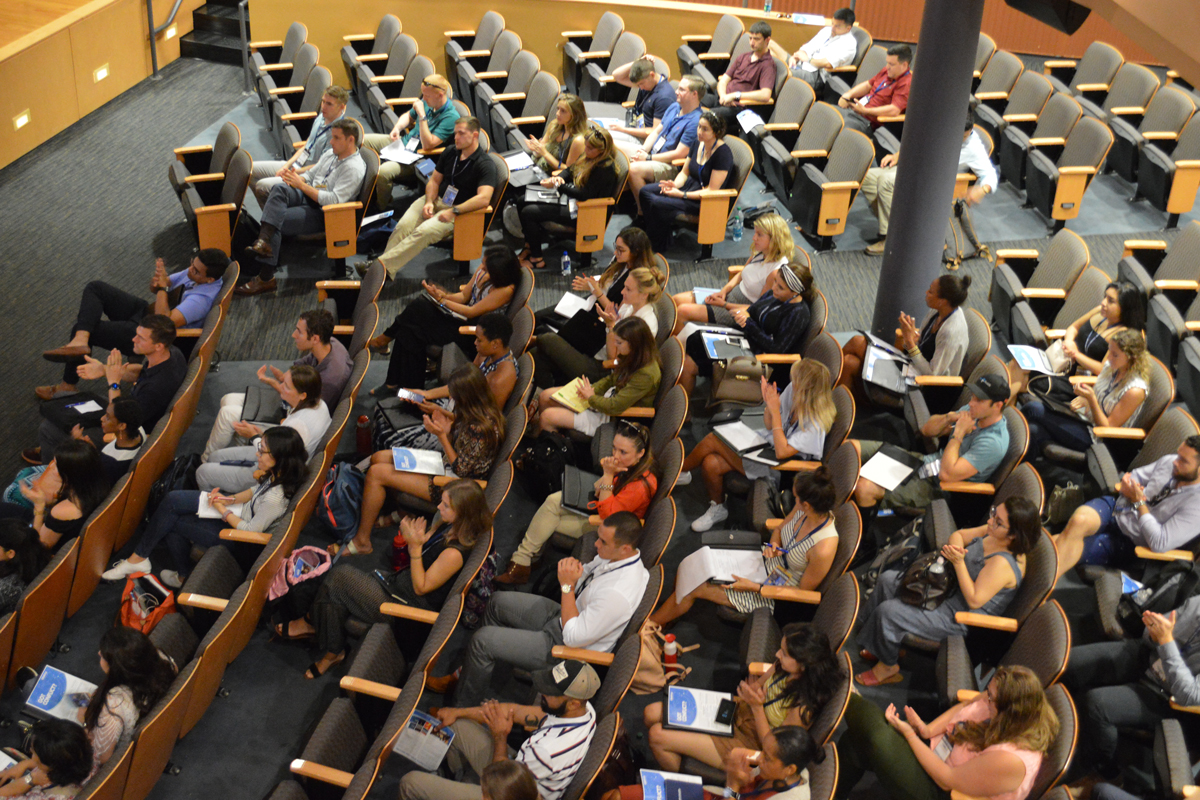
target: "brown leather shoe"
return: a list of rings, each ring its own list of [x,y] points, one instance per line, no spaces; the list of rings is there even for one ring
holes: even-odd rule
[[[38,466],[42,465],[41,447],[36,447],[28,448],[22,451],[21,458],[28,463],[32,465]]]
[[[35,394],[39,400],[46,401],[52,400],[56,394],[60,391],[59,384],[50,385],[35,387]]]
[[[73,361],[82,361],[84,357],[91,354],[91,349],[90,345],[68,345],[45,351],[42,357],[50,362],[61,363]]]
[[[426,680],[426,688],[434,692],[445,696],[452,692],[459,680],[459,669],[447,675],[440,677],[431,677]]]
[[[248,249],[252,251],[257,255],[266,258],[271,258],[274,254],[273,249],[268,241],[264,239],[256,239]]]
[[[250,281],[235,288],[233,293],[237,296],[252,296],[264,293],[273,292],[277,290],[277,279],[273,279],[263,282],[256,276],[250,280]]]
[[[494,579],[496,583],[508,585],[522,585],[528,582],[531,576],[531,567],[527,565],[522,565],[515,562],[511,562],[505,572]]]
[[[882,256],[886,247],[886,237],[868,246],[865,251],[867,255],[876,256]]]

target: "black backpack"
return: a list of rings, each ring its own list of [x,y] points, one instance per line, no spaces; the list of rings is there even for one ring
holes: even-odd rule
[[[521,451],[517,463],[526,491],[535,502],[541,503],[551,494],[562,490],[563,475],[566,465],[575,465],[575,449],[573,444],[566,436],[554,431],[543,431]]]
[[[876,555],[862,575],[861,582],[864,592],[864,596],[868,596],[874,589],[880,575],[886,571],[894,571],[905,572],[924,551],[922,533],[925,520],[925,514],[904,526],[890,537],[878,550]]]
[[[201,462],[201,454],[193,453],[176,457],[150,489],[146,507],[145,518],[149,520],[168,493],[177,490],[197,490],[196,472]]]
[[[1180,559],[1167,564],[1152,581],[1147,583],[1140,589],[1122,594],[1117,603],[1117,618],[1126,634],[1132,638],[1141,637],[1145,629],[1142,619],[1143,612],[1150,611],[1165,615],[1181,606],[1200,591],[1200,563]]]

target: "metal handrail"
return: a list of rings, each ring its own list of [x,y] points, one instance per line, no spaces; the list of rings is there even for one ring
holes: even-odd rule
[[[158,66],[156,37],[173,23],[181,6],[182,0],[175,0],[173,7],[166,21],[159,26],[154,26],[154,19],[153,0],[146,0],[148,19],[149,36],[152,59],[152,79],[160,79]]]
[[[241,45],[243,69],[243,94],[251,94],[251,80],[249,62],[248,38],[247,34],[248,26],[246,15],[248,0],[242,0],[238,3],[239,23],[239,32],[241,41]]]

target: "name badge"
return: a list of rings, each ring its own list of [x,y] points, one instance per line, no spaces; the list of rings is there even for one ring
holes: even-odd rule
[[[664,148],[665,144],[665,136],[660,136],[655,142],[652,148],[652,153],[658,153]]]
[[[938,756],[941,760],[946,761],[950,755],[953,749],[953,745],[949,741],[948,737],[943,736],[941,740],[933,750],[934,754]]]
[[[457,187],[452,185],[446,189],[443,195],[443,202],[449,205],[453,204],[457,195],[458,191]]]
[[[420,136],[415,136],[405,144],[405,149],[411,152],[415,152],[418,150],[420,142]]]

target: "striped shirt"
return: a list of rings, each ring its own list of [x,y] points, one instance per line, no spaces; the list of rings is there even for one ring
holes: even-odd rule
[[[538,784],[541,800],[559,800],[575,775],[586,754],[597,725],[595,710],[589,702],[586,706],[586,713],[579,717],[565,718],[548,715],[521,747],[515,759],[530,769]]]

